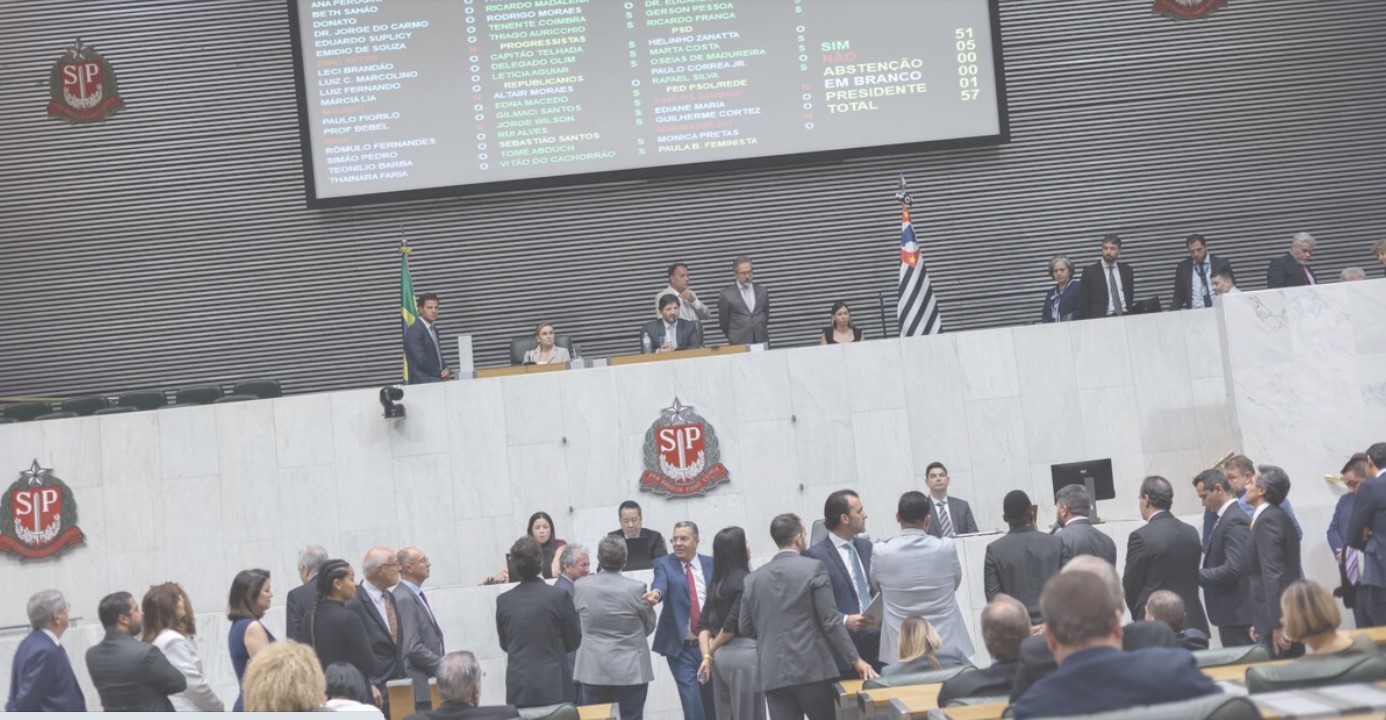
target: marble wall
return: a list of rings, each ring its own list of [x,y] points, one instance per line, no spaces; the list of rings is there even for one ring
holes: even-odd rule
[[[268,567],[279,599],[297,582],[294,553],[310,542],[357,563],[371,545],[419,545],[432,557],[430,588],[452,648],[474,649],[487,665],[486,699],[503,698],[504,658],[495,642],[493,597],[505,588],[479,587],[536,509],[553,514],[560,537],[590,545],[616,526],[616,505],[633,496],[645,506],[646,524],[667,533],[676,520],[696,520],[707,538],[724,525],[745,525],[756,557],[769,557],[768,520],[781,511],[816,519],[829,492],[851,486],[863,496],[875,537],[894,535],[894,505],[901,491],[922,488],[923,469],[934,459],[949,465],[955,496],[970,500],[982,530],[1001,529],[1001,496],[1019,487],[1039,501],[1041,524],[1052,523],[1050,463],[1111,457],[1116,471],[1117,499],[1100,503],[1104,518],[1137,521],[1136,496],[1141,477],[1155,472],[1174,481],[1176,512],[1195,519],[1200,509],[1188,479],[1230,450],[1244,448],[1259,460],[1277,458],[1297,481],[1339,468],[1345,449],[1323,429],[1351,429],[1355,448],[1386,415],[1386,343],[1378,329],[1386,302],[1386,282],[1240,295],[1216,310],[976,331],[925,338],[809,348],[410,387],[403,420],[383,420],[374,389],[288,397],[274,400],[0,426],[0,473],[18,473],[36,459],[74,488],[87,544],[53,561],[0,560],[0,625],[23,624],[23,599],[36,590],[55,586],[67,592],[80,621],[70,640],[74,653],[101,633],[94,627],[96,602],[103,593],[177,579],[203,614],[202,652],[225,698],[235,698],[221,611],[230,579],[242,567]],[[732,481],[704,497],[672,501],[637,492],[644,432],[677,395],[714,425]],[[1292,498],[1312,537],[1321,538],[1335,495],[1322,481],[1297,484]],[[964,606],[980,611],[982,556],[987,537],[961,544],[968,580],[960,594]],[[660,663],[648,709],[657,717],[677,717],[677,693]],[[6,666],[21,635],[0,635],[0,684],[8,681]],[[1123,552],[1130,521],[1107,525]],[[282,630],[282,608],[275,606],[269,625]]]

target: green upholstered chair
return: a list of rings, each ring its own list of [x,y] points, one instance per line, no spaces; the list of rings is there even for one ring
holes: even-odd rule
[[[1190,700],[1137,707],[1084,715],[1061,716],[1065,720],[1260,720],[1262,716],[1254,704],[1246,697],[1217,693]],[[1060,720],[1058,716],[1047,720]]]
[[[45,402],[22,402],[5,405],[0,409],[0,414],[13,420],[22,422],[32,420],[39,416],[53,412],[52,406]]]
[[[261,399],[258,396],[250,394],[234,394],[222,396],[214,400],[212,404],[220,404],[238,402],[251,401]]]
[[[865,682],[862,689],[883,688],[940,683],[953,677],[965,671],[975,669],[971,664],[963,666],[950,667],[915,673],[908,673],[888,676],[882,675]]]
[[[174,397],[177,405],[203,405],[212,403],[226,395],[221,387],[216,385],[205,385],[179,389]]]
[[[579,720],[580,715],[576,706],[571,703],[562,703],[560,704],[519,709],[519,716],[524,720]]]
[[[60,405],[60,411],[71,412],[81,416],[92,415],[95,411],[110,406],[107,398],[103,396],[80,396],[65,398]]]
[[[36,417],[35,420],[46,420],[70,418],[78,417],[75,413],[63,411],[57,411],[44,414]]]
[[[1339,656],[1311,657],[1276,666],[1260,666],[1249,668],[1246,674],[1246,686],[1251,693],[1267,692],[1362,682],[1377,682],[1386,679],[1386,656],[1378,654],[1360,654]]]
[[[133,391],[124,393],[119,396],[117,404],[121,406],[131,407],[140,410],[149,410],[164,407],[168,404],[167,395],[162,391]]]
[[[998,696],[979,696],[954,699],[947,703],[947,707],[960,707],[982,705],[989,705],[1005,703],[1009,702],[1009,696],[1003,695]]]
[[[519,337],[513,338],[510,344],[510,359],[511,365],[523,365],[525,353],[537,347],[537,342],[533,334]],[[555,336],[554,343],[556,347],[561,347],[568,351],[573,356],[572,336],[564,334]]]
[[[260,379],[258,380],[244,381],[235,384],[232,390],[232,394],[239,395],[252,395],[259,399],[277,398],[282,396],[282,387],[278,380],[270,379]]]
[[[103,408],[97,410],[92,413],[93,416],[111,415],[125,413],[134,412],[138,410],[138,408],[126,405],[126,406],[117,405]]]
[[[1203,650],[1199,650],[1192,653],[1199,668],[1229,665],[1254,663],[1267,661],[1271,659],[1265,647],[1259,644],[1254,645]]]

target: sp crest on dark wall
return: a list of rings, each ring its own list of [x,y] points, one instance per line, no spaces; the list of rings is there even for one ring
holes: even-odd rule
[[[116,75],[110,63],[92,46],[83,44],[79,38],[75,43],[67,48],[50,71],[50,103],[48,107],[48,117],[67,120],[73,123],[83,123],[99,121],[125,108],[119,93]]]
[[[1155,0],[1153,8],[1154,13],[1168,16],[1175,19],[1192,19],[1202,17],[1226,5],[1229,0]]]
[[[30,468],[21,472],[19,479],[6,490],[0,504],[0,551],[16,554],[24,558],[35,559],[54,555],[69,547],[84,542],[84,535],[77,525],[78,518],[75,500],[72,490],[48,468],[41,468],[35,458]]]

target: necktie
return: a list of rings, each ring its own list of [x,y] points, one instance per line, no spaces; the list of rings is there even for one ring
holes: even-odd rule
[[[691,563],[685,565],[685,575],[689,592],[690,604],[689,627],[689,635],[697,635],[700,616],[700,605]]]
[[[676,329],[676,325],[670,325],[666,323],[665,327],[666,331],[665,335],[667,340],[672,348],[678,349]]]
[[[1122,305],[1115,273],[1115,264],[1107,267],[1108,275],[1108,286],[1110,299],[1113,309],[1113,315],[1119,316],[1123,314]]]
[[[440,370],[445,367],[440,345],[435,327],[429,326],[429,332],[430,336],[433,340]]]
[[[940,501],[936,503],[937,507],[937,512],[940,522],[940,533],[942,537],[954,537],[955,533],[951,520],[947,511],[947,507],[945,502]]]
[[[1202,285],[1203,307],[1212,307],[1212,302],[1209,290],[1209,282],[1206,263],[1201,263],[1197,265]]]
[[[1359,583],[1361,577],[1360,558],[1360,552],[1354,548],[1347,547],[1344,554],[1345,572],[1349,585],[1355,585]]]
[[[853,542],[847,540],[845,544],[852,562],[852,570],[854,583],[857,591],[860,611],[865,611],[870,604],[871,600],[870,589],[864,574],[861,561]]]
[[[398,628],[398,621],[394,605],[386,598],[384,602],[389,631],[392,640],[396,645],[399,641]]]
[[[755,304],[755,300],[753,286],[749,285],[744,285],[741,289],[744,301],[749,312],[754,312]]]
[[[1313,276],[1309,272],[1307,265],[1300,264],[1300,268],[1302,273],[1305,279],[1307,285],[1311,285],[1315,284]]]

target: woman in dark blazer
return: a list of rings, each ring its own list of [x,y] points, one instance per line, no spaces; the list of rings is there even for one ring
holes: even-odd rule
[[[1247,564],[1252,597],[1252,638],[1267,647],[1273,657],[1298,657],[1304,654],[1304,646],[1285,636],[1280,599],[1284,591],[1302,576],[1300,541],[1293,522],[1281,506],[1290,489],[1290,481],[1284,470],[1276,466],[1261,465],[1253,482],[1247,483],[1243,500],[1254,507],[1251,525],[1251,536],[1247,551]]]
[[[316,601],[299,630],[299,637],[294,639],[313,648],[324,669],[337,662],[348,662],[361,673],[362,677],[369,678],[374,671],[375,661],[360,615],[346,608],[344,603],[354,598],[357,590],[353,568],[345,560],[329,559],[321,566],[316,577]],[[372,699],[378,706],[381,701],[378,689],[371,687]]]
[[[1073,266],[1066,256],[1058,256],[1050,260],[1049,273],[1056,283],[1046,294],[1042,311],[1042,322],[1049,323],[1072,320],[1077,307],[1079,288],[1079,281],[1073,278]]]

